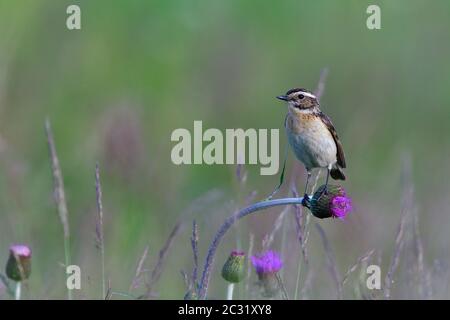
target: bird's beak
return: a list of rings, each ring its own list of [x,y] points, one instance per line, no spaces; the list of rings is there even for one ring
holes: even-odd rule
[[[280,100],[287,101],[288,101],[288,97],[285,95],[282,95],[275,97]]]

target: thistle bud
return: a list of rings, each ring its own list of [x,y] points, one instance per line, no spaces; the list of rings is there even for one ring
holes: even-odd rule
[[[231,283],[238,283],[243,279],[245,274],[244,265],[245,256],[244,252],[233,250],[225,263],[222,269],[222,277],[227,281]]]
[[[7,262],[6,269],[6,275],[11,279],[18,282],[25,280],[30,276],[31,270],[31,249],[26,245],[17,244],[10,247],[10,253],[9,258]]]
[[[281,287],[277,274],[282,267],[283,263],[280,257],[276,252],[272,251],[268,251],[263,254],[251,257],[251,260],[260,281],[260,283],[264,289],[263,295],[267,297],[272,297],[276,295],[279,291]]]
[[[351,199],[346,194],[345,190],[342,186],[336,185],[328,185],[326,191],[324,192],[325,185],[320,186],[309,201],[309,207],[313,215],[318,218],[322,219],[331,217],[343,219],[350,212],[352,208]]]

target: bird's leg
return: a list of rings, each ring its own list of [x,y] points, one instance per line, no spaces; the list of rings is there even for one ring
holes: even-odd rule
[[[323,194],[327,194],[328,190],[327,191],[328,185],[328,183],[331,169],[331,165],[327,167],[327,174],[325,183],[325,187],[323,188],[319,197],[320,198]]]
[[[325,195],[327,192],[328,182],[329,180],[331,168],[329,166],[327,169],[327,175],[325,185],[324,191],[325,189]]]
[[[308,192],[308,186],[311,175],[311,171],[307,171],[307,177],[304,193],[306,195],[308,195],[307,190]]]
[[[309,196],[307,192],[308,190],[308,186],[311,175],[311,171],[308,170],[307,173],[307,178],[304,193],[303,202],[302,200],[302,205],[307,206],[307,204],[309,200]]]

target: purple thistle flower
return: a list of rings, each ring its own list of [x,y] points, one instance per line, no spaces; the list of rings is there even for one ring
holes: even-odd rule
[[[334,218],[344,219],[347,215],[352,209],[352,200],[347,194],[345,190],[342,186],[336,185],[329,185],[327,186],[323,185],[319,187],[310,200],[307,206],[311,211],[314,216],[321,219],[333,217]]]
[[[352,207],[351,198],[348,197],[344,195],[342,196],[337,196],[332,198],[330,205],[330,209],[333,217],[341,219],[345,218],[348,212],[352,211]]]
[[[13,244],[15,245],[11,245],[9,249],[11,254],[13,254],[18,257],[22,257],[29,258],[31,255],[31,250],[27,245],[17,244]]]
[[[251,257],[252,264],[255,268],[258,275],[261,276],[277,273],[282,267],[283,263],[278,253],[272,251],[268,251],[260,255],[254,256]]]

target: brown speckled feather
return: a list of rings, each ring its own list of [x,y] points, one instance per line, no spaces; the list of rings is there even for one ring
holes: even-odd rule
[[[343,148],[336,131],[329,117],[321,111],[320,110],[317,114],[322,120],[324,124],[325,124],[332,135],[336,145],[337,149],[337,164],[342,168],[346,168],[345,156],[344,153]]]

